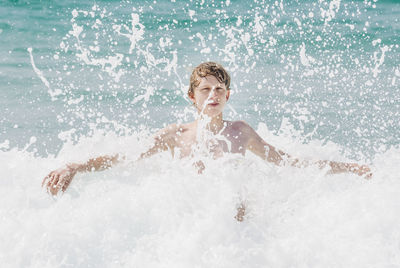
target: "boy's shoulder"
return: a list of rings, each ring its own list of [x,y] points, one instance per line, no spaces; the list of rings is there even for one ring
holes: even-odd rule
[[[226,121],[228,127],[234,130],[243,131],[241,132],[247,131],[245,132],[253,130],[251,126],[246,122],[242,120],[238,120],[236,121]]]
[[[194,123],[187,123],[183,124],[173,123],[175,124],[171,124],[165,127],[158,132],[158,135],[162,136],[166,136],[175,135],[185,132],[191,129],[193,124]]]
[[[232,121],[228,123],[227,133],[228,133],[231,135],[238,135],[243,138],[246,139],[248,139],[257,138],[258,136],[257,132],[246,122],[241,120],[237,120],[239,121]]]

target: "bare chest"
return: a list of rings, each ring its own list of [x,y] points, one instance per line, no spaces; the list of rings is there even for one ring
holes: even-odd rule
[[[220,134],[216,135],[202,135],[193,131],[187,131],[182,133],[178,133],[176,136],[176,146],[174,149],[174,153],[181,158],[185,157],[192,156],[198,153],[203,154],[208,154],[216,158],[222,157],[224,153],[239,153],[243,155],[245,154],[247,141],[245,137],[239,133],[229,132],[225,131]]]

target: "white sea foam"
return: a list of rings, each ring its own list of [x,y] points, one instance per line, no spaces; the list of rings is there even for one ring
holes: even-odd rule
[[[336,14],[339,10],[341,2],[340,0],[333,0],[329,2],[329,9],[327,10],[321,9],[321,15],[324,19],[325,17],[325,24],[326,24],[336,17]]]
[[[391,49],[387,46],[382,46],[384,47],[380,48],[381,52],[381,54],[379,58],[378,57],[378,52],[375,52],[373,56],[374,56],[374,60],[376,64],[374,68],[371,70],[373,74],[374,77],[376,78],[381,71],[379,70],[380,66],[384,63],[385,57],[385,53]]]
[[[205,162],[206,168],[203,175],[197,174],[190,161],[174,159],[167,153],[134,163],[123,164],[105,172],[78,174],[66,193],[53,199],[40,188],[42,178],[50,171],[69,161],[78,161],[100,154],[122,151],[134,160],[146,146],[147,139],[138,134],[121,138],[109,133],[79,140],[75,146],[67,141],[57,157],[50,156],[46,158],[35,157],[30,153],[13,149],[0,153],[1,168],[0,193],[0,235],[3,241],[0,246],[0,261],[4,267],[133,267],[321,267],[334,265],[340,267],[380,267],[400,264],[399,231],[400,217],[397,212],[400,203],[399,156],[400,150],[394,148],[376,157],[373,164],[374,176],[372,180],[366,180],[352,174],[330,175],[313,167],[298,169],[291,167],[278,167],[265,163],[251,154],[245,157],[234,156]],[[258,129],[262,137],[281,148],[286,148],[291,141],[292,148],[306,157],[312,152],[316,158],[326,158],[330,151],[338,153],[331,145],[303,145],[285,136],[273,136],[262,124]],[[246,204],[248,213],[244,222],[235,221],[236,207],[242,202]]]
[[[306,55],[306,48],[304,43],[302,43],[300,50],[300,59],[301,63],[305,66],[311,66],[314,62],[315,64],[315,59],[310,56]]]
[[[141,40],[143,40],[144,30],[145,29],[144,25],[139,22],[140,19],[138,14],[132,12],[131,16],[132,20],[131,21],[131,29],[130,29],[125,25],[123,25],[124,28],[127,33],[122,33],[121,30],[121,25],[114,25],[114,29],[119,35],[124,36],[128,38],[130,42],[129,54],[132,54],[133,51],[137,45],[137,43]]]
[[[29,52],[31,64],[33,68],[33,69],[37,75],[38,75],[41,80],[45,85],[46,87],[50,89],[50,87],[49,83],[45,77],[44,77],[42,72],[37,68],[34,62],[33,56],[32,53],[32,48],[28,48],[27,51]]]

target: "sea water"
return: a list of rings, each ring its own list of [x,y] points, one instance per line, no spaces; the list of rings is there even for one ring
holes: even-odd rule
[[[2,267],[380,267],[400,267],[400,217],[397,210],[400,205],[400,143],[400,2],[387,0],[343,1],[235,1],[4,1],[0,1],[0,236],[0,263]],[[189,159],[174,159],[168,152],[137,162],[137,158],[151,143],[152,133],[170,123],[192,121],[196,115],[186,95],[191,70],[199,63],[210,60],[223,64],[232,76],[231,96],[224,114],[227,120],[245,120],[270,144],[299,158],[356,162],[370,165],[374,175],[370,181],[352,174],[327,175],[327,171],[316,168],[277,167],[250,154],[244,156],[228,155],[220,159],[205,159],[205,172],[199,176]],[[51,171],[70,162],[79,162],[102,154],[124,153],[128,161],[104,172],[78,174],[67,191],[54,198],[40,187],[42,179]],[[235,221],[236,209],[243,203],[247,206],[245,221]]]

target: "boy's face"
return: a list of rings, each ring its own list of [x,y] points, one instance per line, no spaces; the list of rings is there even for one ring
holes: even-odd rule
[[[210,75],[202,78],[199,86],[194,89],[194,94],[188,96],[194,103],[199,113],[202,112],[207,115],[212,117],[221,114],[228,99],[229,99],[230,91],[226,89],[226,85],[224,83],[220,83],[214,76]]]

